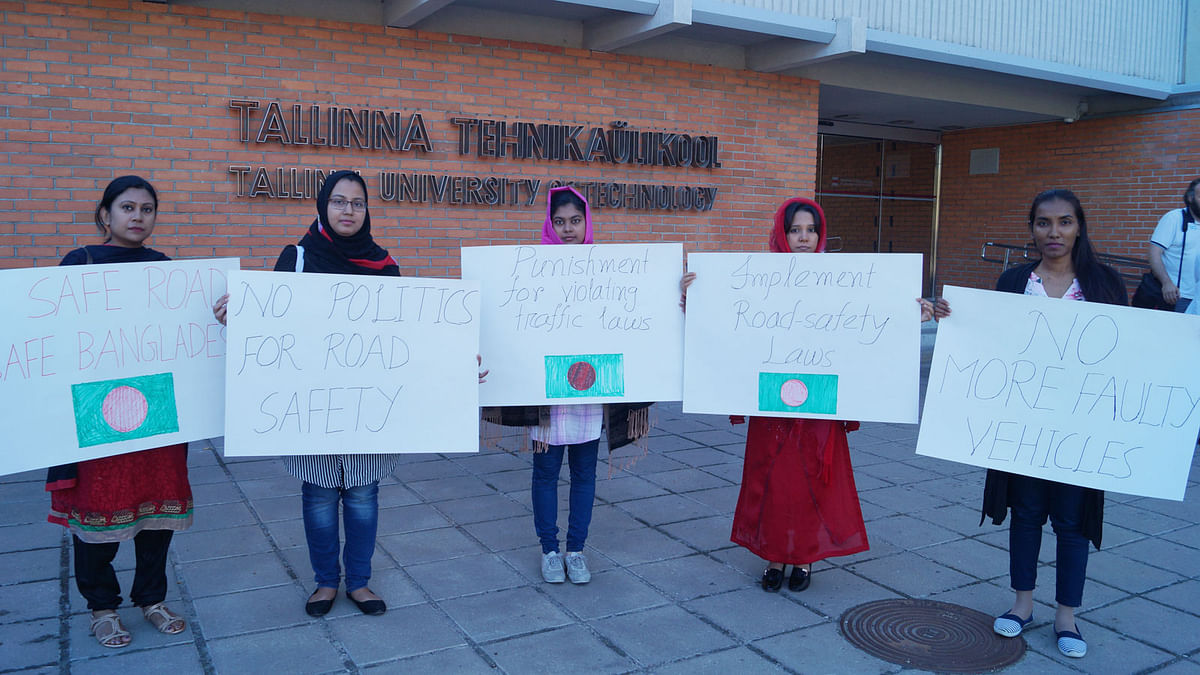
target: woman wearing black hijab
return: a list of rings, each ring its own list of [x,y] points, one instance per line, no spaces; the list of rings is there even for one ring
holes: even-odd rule
[[[331,610],[340,583],[338,510],[340,500],[345,531],[344,559],[347,595],[365,615],[381,615],[387,610],[384,602],[368,588],[378,520],[378,482],[393,472],[401,457],[396,454],[348,454],[283,456],[284,469],[303,481],[302,491],[304,528],[317,588],[304,607],[309,615],[322,616]],[[365,181],[353,171],[338,171],[327,177],[317,197],[318,216],[298,244],[285,247],[274,266],[275,271],[399,276],[398,264],[371,236]],[[227,296],[218,300],[213,313],[224,324],[228,301]]]

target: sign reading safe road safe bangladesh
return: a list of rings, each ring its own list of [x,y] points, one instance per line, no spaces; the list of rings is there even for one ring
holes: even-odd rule
[[[1200,320],[1186,315],[946,286],[944,293],[954,313],[939,325],[917,449],[919,454],[1077,485],[1130,494],[1183,500],[1200,422],[1200,353]]]
[[[698,275],[687,296],[683,410],[692,413],[737,414],[916,423],[919,370],[919,308],[916,301],[921,289],[921,255],[914,254],[691,253],[687,268]]]
[[[230,349],[226,364],[226,413],[225,454],[233,456],[426,452],[475,452],[478,448],[478,394],[477,371],[479,299],[478,284],[458,280],[242,271],[231,274],[228,328]]]
[[[681,244],[608,244],[464,247],[462,251],[462,278],[479,280],[482,288],[481,351],[489,380],[480,387],[480,403],[486,406],[680,400],[682,392],[682,315],[678,307],[679,281],[683,269]]]
[[[0,351],[0,389],[3,393],[0,420],[6,435],[6,451],[0,454],[0,475],[222,435],[223,360],[226,347],[224,329],[213,319],[211,305],[226,290],[226,276],[240,264],[236,258],[145,263],[67,266],[0,271],[6,293],[0,299]]]

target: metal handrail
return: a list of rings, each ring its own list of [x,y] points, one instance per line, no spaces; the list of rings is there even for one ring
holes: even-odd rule
[[[989,242],[983,244],[980,255],[981,259],[988,262],[999,263],[1005,268],[1025,262],[1029,262],[1039,259],[1036,255],[1037,251],[1031,244],[1017,245]],[[1148,261],[1144,259],[1108,254],[1097,254],[1097,260],[1116,269],[1127,283],[1140,281],[1143,274],[1151,269]],[[1004,253],[1001,257],[999,253],[993,253],[989,258],[989,248],[999,249]],[[1015,257],[1015,252],[1020,252],[1020,258]]]

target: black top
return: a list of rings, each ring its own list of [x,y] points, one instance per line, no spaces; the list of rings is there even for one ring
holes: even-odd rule
[[[136,262],[150,262],[167,261],[171,259],[157,250],[145,247],[130,248],[104,244],[106,245],[92,245],[70,251],[58,265],[108,264]]]
[[[1009,502],[1009,478],[1012,474],[999,470],[989,469],[986,475],[980,525],[989,515],[996,526],[1002,524],[1008,514]],[[1085,487],[1082,520],[1082,533],[1098,550],[1101,545],[1103,521],[1104,491]],[[1100,283],[1103,298],[1084,298],[1089,301],[1121,305],[1128,305],[1125,286],[1119,275],[1110,267],[1099,264],[1092,274]],[[996,285],[997,291],[1023,294],[1030,275],[1040,261],[1011,268],[1002,273]]]

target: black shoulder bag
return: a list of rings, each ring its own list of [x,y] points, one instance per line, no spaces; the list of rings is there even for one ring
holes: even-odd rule
[[[1146,272],[1143,276],[1132,298],[1132,305],[1136,307],[1169,311],[1174,311],[1175,303],[1167,303],[1163,297],[1162,284],[1152,272]],[[1176,283],[1177,287],[1181,284],[1183,262],[1186,251],[1186,239],[1190,223],[1195,222],[1188,208],[1184,208],[1182,225],[1183,241],[1181,249],[1179,270],[1177,274]]]

